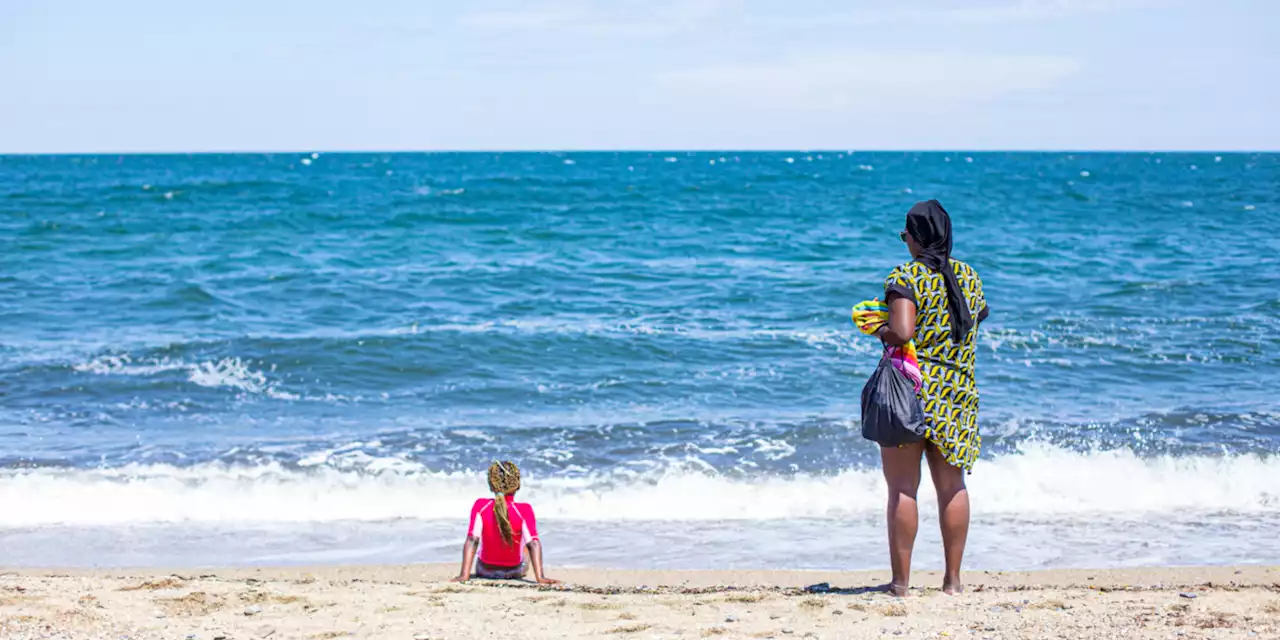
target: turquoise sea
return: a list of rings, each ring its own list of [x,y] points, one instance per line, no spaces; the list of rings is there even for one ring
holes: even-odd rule
[[[156,565],[454,561],[470,503],[486,491],[481,471],[492,459],[515,459],[525,471],[525,494],[539,511],[550,564],[641,567],[883,567],[883,490],[875,447],[859,438],[858,394],[879,350],[850,323],[850,306],[881,293],[884,275],[909,257],[896,235],[914,201],[938,197],[954,217],[956,249],[983,277],[993,314],[982,329],[978,361],[984,452],[970,479],[974,516],[968,560],[976,568],[1280,562],[1280,154],[777,152],[0,156],[0,541],[0,565]],[[926,505],[917,554],[924,569],[938,563],[936,525]]]

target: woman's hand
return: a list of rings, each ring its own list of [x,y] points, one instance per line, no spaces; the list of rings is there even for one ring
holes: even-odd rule
[[[561,581],[543,576],[539,576],[535,579],[538,584],[551,585],[560,584]]]
[[[460,575],[451,579],[450,582],[455,583],[463,583],[467,582],[468,578],[466,575]]]

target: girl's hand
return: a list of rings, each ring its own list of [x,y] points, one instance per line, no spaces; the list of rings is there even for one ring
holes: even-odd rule
[[[560,584],[559,580],[549,578],[544,576],[536,577],[536,581],[538,584],[551,585]]]
[[[468,581],[468,577],[464,575],[460,575],[451,579],[450,582],[457,583],[464,583]]]

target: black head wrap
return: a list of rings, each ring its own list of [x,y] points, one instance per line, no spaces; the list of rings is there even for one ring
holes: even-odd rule
[[[916,203],[907,213],[906,230],[921,247],[921,253],[916,259],[931,269],[941,272],[945,280],[951,326],[951,337],[953,342],[962,343],[973,326],[971,313],[951,264],[951,253],[953,244],[951,220],[947,212],[936,199]]]

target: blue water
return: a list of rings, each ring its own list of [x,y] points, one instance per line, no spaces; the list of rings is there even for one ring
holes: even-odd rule
[[[896,235],[915,200],[938,197],[954,216],[957,255],[980,271],[993,312],[981,335],[978,361],[984,452],[973,476],[975,565],[995,568],[1181,562],[1280,562],[1280,544],[1259,533],[1280,520],[1280,154],[853,153],[347,154],[0,157],[0,500],[0,564],[112,564],[453,559],[466,506],[485,489],[479,471],[495,458],[514,458],[525,470],[527,492],[547,524],[550,555],[571,563],[677,566],[881,566],[877,452],[857,434],[858,391],[877,360],[877,347],[848,321],[850,305],[880,293],[885,274],[909,257]],[[787,542],[815,534],[814,522],[842,521],[854,535],[846,555],[793,558]],[[589,545],[569,531],[615,531],[620,520],[643,522],[653,554],[619,562],[618,540]],[[194,530],[217,542],[190,545]]]

